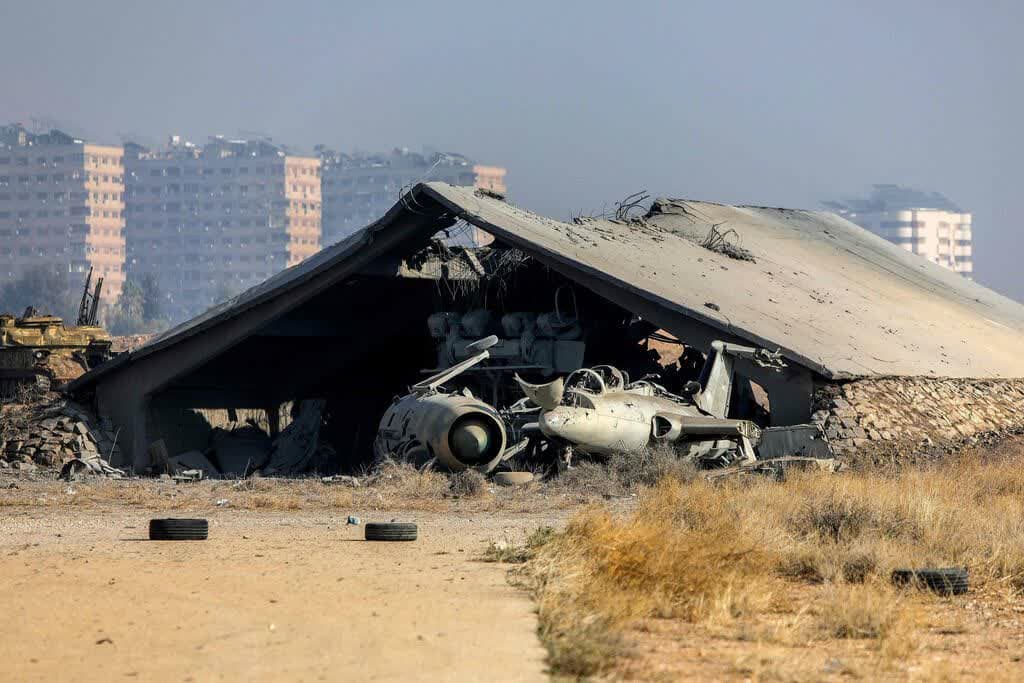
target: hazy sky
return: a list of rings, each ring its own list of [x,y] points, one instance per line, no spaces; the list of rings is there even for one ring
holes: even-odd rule
[[[303,2],[56,2],[0,0],[0,122],[50,118],[78,135],[113,143],[127,137],[155,143],[174,132],[202,141],[210,134],[262,133],[300,149],[322,142],[344,150],[431,146],[509,168],[511,198],[521,205],[556,217],[598,209],[634,191],[728,202],[819,208],[819,200],[863,194],[873,182],[899,183],[945,194],[973,212],[976,279],[1024,301],[1024,268],[1020,264],[1024,218],[1024,41],[1024,2],[827,1],[614,3],[604,2]]]

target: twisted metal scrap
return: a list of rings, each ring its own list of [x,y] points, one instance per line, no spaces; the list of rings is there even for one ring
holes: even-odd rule
[[[630,213],[635,210],[643,211],[642,204],[648,200],[651,196],[645,191],[641,191],[636,193],[629,195],[622,200],[616,203],[616,209],[614,215],[614,221],[630,222],[631,218]]]
[[[700,243],[702,247],[714,252],[723,254],[734,259],[752,262],[756,262],[752,252],[739,245],[740,235],[733,229],[719,231],[718,227],[724,224],[720,223],[711,226],[710,230]]]

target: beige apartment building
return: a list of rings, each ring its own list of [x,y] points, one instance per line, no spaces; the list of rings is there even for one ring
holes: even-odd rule
[[[56,130],[43,134],[33,134],[19,125],[0,127],[0,281],[15,280],[29,270],[40,266],[58,268],[67,273],[71,289],[81,288],[91,267],[104,280],[103,300],[110,304],[119,297],[125,280],[124,160],[122,148],[88,143]]]
[[[473,167],[474,173],[474,187],[504,196],[507,194],[507,187],[505,181],[507,170],[501,167],[481,165],[476,165]]]
[[[972,279],[973,272],[972,214],[962,210],[940,194],[922,192],[895,185],[876,185],[870,198],[825,203],[847,219],[909,251]]]
[[[129,277],[137,279],[152,274],[165,298],[163,305],[173,319],[183,319],[248,288],[319,251],[321,244],[321,184],[319,159],[293,155],[265,140],[228,140],[217,136],[201,147],[172,136],[166,148],[152,150],[136,145],[126,145],[127,266]]]

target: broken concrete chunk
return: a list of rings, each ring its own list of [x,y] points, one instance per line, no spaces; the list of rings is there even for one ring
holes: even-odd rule
[[[179,483],[199,481],[204,479],[204,470],[198,469],[187,469],[189,470],[183,470],[171,478],[177,483]]]
[[[221,474],[216,466],[202,453],[198,451],[189,451],[173,457],[169,459],[169,465],[173,471],[183,474],[182,470],[200,470],[211,476],[217,476]]]

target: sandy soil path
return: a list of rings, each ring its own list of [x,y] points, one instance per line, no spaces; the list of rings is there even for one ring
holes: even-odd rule
[[[75,513],[7,508],[0,523],[0,678],[7,680],[110,680],[183,681],[240,680],[545,680],[543,650],[535,636],[536,620],[529,600],[506,583],[504,566],[476,561],[489,539],[519,539],[540,524],[555,521],[541,515],[386,515],[420,523],[418,543],[370,543],[362,541],[363,527],[346,527],[338,512],[261,513],[225,510],[210,515],[209,542],[154,542],[146,541],[149,512],[92,510]]]

